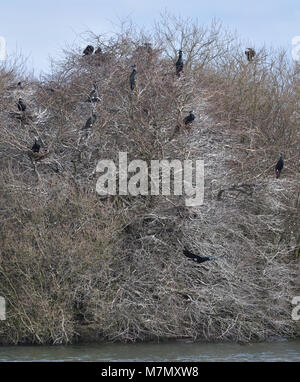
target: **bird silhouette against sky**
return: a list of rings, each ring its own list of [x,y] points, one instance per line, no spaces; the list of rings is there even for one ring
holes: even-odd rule
[[[183,70],[184,65],[183,61],[182,56],[183,53],[182,50],[179,50],[179,56],[177,61],[175,65],[176,67],[176,72],[177,76],[180,76],[180,72],[184,71]]]
[[[256,54],[255,50],[251,48],[247,48],[245,52],[245,54],[247,58],[247,59],[249,62],[253,61],[253,59]]]
[[[83,54],[84,56],[89,55],[91,55],[93,53],[94,49],[95,48],[91,45],[89,45],[84,49]]]

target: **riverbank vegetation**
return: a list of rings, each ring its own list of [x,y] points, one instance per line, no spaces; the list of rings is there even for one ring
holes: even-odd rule
[[[0,322],[0,344],[61,344],[93,341],[145,341],[180,338],[190,338],[196,341],[263,341],[281,337],[291,338],[297,335],[297,322],[292,320],[292,297],[299,295],[300,201],[299,64],[290,62],[288,53],[256,48],[257,54],[252,62],[247,61],[243,45],[216,21],[206,28],[191,21],[166,15],[154,26],[151,35],[124,24],[118,32],[108,38],[89,33],[86,42],[102,49],[100,53],[82,56],[82,47],[65,51],[63,60],[53,63],[51,73],[39,79],[29,77],[16,65],[3,64],[0,71],[0,295],[6,299],[6,320]],[[203,206],[186,207],[184,196],[120,195],[101,197],[96,193],[97,163],[100,159],[111,159],[118,163],[118,152],[128,152],[128,161],[139,159],[149,162],[153,159],[203,159],[205,166],[205,196]],[[182,253],[185,247],[198,254],[221,258],[200,264],[188,260]],[[284,155],[284,168],[279,179],[275,177],[274,167],[282,151]],[[184,70],[177,77],[175,67],[179,49],[183,50]],[[129,77],[134,63],[137,67],[135,88],[130,90]],[[192,109],[196,119],[188,127],[182,122]],[[98,101],[87,103],[95,82],[97,87]],[[38,155],[31,152],[35,136],[42,146]],[[92,127],[85,128],[87,119],[94,114],[98,117]],[[17,103],[21,97],[27,106],[25,112],[18,110]]]

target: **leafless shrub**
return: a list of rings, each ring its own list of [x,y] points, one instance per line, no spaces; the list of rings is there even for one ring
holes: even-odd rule
[[[249,64],[238,43],[214,21],[209,29],[165,15],[151,37],[130,25],[109,38],[89,34],[86,43],[101,48],[101,53],[83,56],[81,48],[65,52],[65,59],[53,65],[52,75],[27,84],[22,91],[30,117],[23,124],[10,113],[16,112],[15,95],[8,85],[16,80],[15,73],[4,69],[0,74],[0,90],[5,103],[0,110],[0,200],[1,220],[0,295],[7,299],[7,319],[0,328],[1,343],[68,343],[84,340],[134,341],[167,338],[188,338],[212,341],[248,341],[295,336],[297,328],[291,317],[291,298],[298,294],[299,250],[299,144],[297,68],[289,68],[284,53],[273,57],[263,48]],[[102,199],[95,193],[96,165],[99,159],[117,160],[120,151],[128,152],[128,160],[141,159],[149,163],[153,159],[205,159],[205,203],[199,208],[186,208],[183,196],[112,196]],[[199,266],[187,260],[181,253],[184,246],[206,256],[225,256]],[[280,150],[285,153],[286,163],[281,181],[275,179],[273,168]],[[179,48],[184,50],[185,70],[178,79],[174,65]],[[132,92],[129,85],[130,67],[137,64],[137,86]],[[36,135],[39,139],[44,156],[34,157],[30,150]],[[184,128],[183,119],[193,108],[196,118],[189,130]],[[96,81],[100,100],[91,103],[86,101]],[[85,128],[86,121],[94,112],[98,118],[91,128]]]

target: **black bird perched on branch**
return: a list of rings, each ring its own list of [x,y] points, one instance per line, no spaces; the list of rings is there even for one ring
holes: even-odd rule
[[[251,48],[247,48],[245,52],[245,54],[247,58],[248,61],[251,62],[256,54],[255,50]]]
[[[196,255],[187,249],[186,248],[183,250],[183,254],[187,257],[198,263],[202,263],[203,262],[212,260],[217,259],[220,257],[224,256],[224,255],[217,257],[209,257]]]
[[[89,45],[84,49],[83,54],[84,56],[89,55],[91,55],[93,53],[94,49],[95,48],[91,45]]]
[[[23,113],[26,109],[26,106],[22,99],[23,98],[19,98],[17,105],[19,110],[19,111],[23,111]]]
[[[101,54],[102,52],[102,48],[100,47],[98,47],[95,52],[95,54]]]
[[[280,153],[280,158],[277,163],[275,167],[276,178],[278,179],[279,178],[284,165],[283,155],[284,154]]]
[[[137,73],[136,68],[136,64],[130,67],[134,68],[133,69],[130,75],[130,86],[131,90],[134,90],[135,86],[135,77]]]
[[[23,86],[21,81],[19,81],[16,85],[12,85],[8,87],[8,90],[21,89],[23,89]]]
[[[87,120],[84,128],[86,129],[91,128],[92,128],[95,123],[97,119],[97,118],[96,114],[92,114],[92,116],[87,119],[89,120]]]
[[[194,116],[193,111],[190,111],[188,116],[184,118],[184,121],[185,125],[189,125],[190,124],[194,121],[195,117],[195,114]]]
[[[93,85],[93,89],[90,93],[88,99],[87,98],[86,102],[96,102],[100,101],[100,99],[98,95],[98,88],[96,82],[94,82]]]
[[[180,76],[180,73],[183,69],[184,65],[182,57],[183,52],[181,51],[183,50],[179,50],[179,56],[177,61],[175,65],[176,67],[176,72],[177,76]]]
[[[38,153],[40,150],[40,145],[38,141],[38,139],[39,138],[35,137],[35,141],[31,149],[34,153]]]

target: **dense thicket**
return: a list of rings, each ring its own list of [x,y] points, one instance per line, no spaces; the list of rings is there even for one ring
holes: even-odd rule
[[[103,52],[82,56],[82,49],[67,51],[63,60],[54,64],[52,73],[39,80],[27,78],[15,67],[2,66],[0,73],[0,254],[0,295],[6,298],[8,319],[0,322],[0,343],[73,343],[77,341],[140,341],[167,338],[188,338],[211,341],[250,341],[297,335],[297,322],[292,320],[292,297],[299,295],[300,197],[299,174],[299,65],[290,63],[285,53],[260,49],[251,64],[247,60],[242,46],[216,23],[207,28],[166,15],[154,28],[151,36],[132,28],[124,28],[109,39],[91,34],[87,42]],[[153,159],[203,159],[205,164],[205,199],[202,207],[186,207],[184,196],[117,196],[101,197],[96,193],[96,166],[99,159],[113,159],[117,164],[119,152],[128,152],[128,160],[141,159],[149,163]],[[182,255],[183,247],[205,256],[224,256],[217,260],[197,265]],[[281,151],[284,155],[285,165],[280,178],[276,180],[274,168]],[[177,76],[175,65],[180,47],[183,51],[184,70]],[[137,67],[135,89],[130,89],[129,76],[135,63]],[[197,119],[187,128],[182,122],[192,109]],[[96,80],[99,102],[87,102]],[[38,155],[31,151],[35,136],[42,145]],[[98,118],[90,129],[83,128],[93,113]],[[18,111],[17,103],[20,96],[26,104],[26,112]]]

